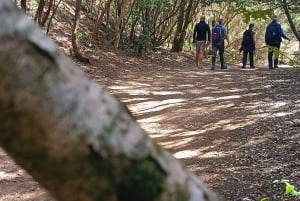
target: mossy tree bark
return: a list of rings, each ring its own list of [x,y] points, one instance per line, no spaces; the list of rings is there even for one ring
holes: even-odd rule
[[[0,145],[43,186],[59,201],[94,201],[98,200],[115,201],[174,201],[180,200],[201,201],[220,201],[215,194],[208,190],[197,178],[188,171],[168,152],[162,149],[152,141],[147,136],[121,103],[93,81],[89,80],[79,68],[75,68],[74,64],[65,55],[60,53],[53,42],[44,36],[33,23],[8,0],[1,0],[0,5],[0,137]]]
[[[83,62],[85,63],[89,63],[89,59],[88,58],[83,56],[84,55],[80,52],[79,45],[79,33],[78,29],[80,20],[81,12],[81,6],[82,0],[76,0],[75,8],[75,12],[74,21],[72,28],[72,43],[73,51],[75,56],[78,60]]]

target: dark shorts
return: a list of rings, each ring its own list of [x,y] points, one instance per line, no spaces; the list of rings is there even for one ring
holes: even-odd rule
[[[196,41],[196,51],[201,51],[205,50],[206,45],[206,41]]]

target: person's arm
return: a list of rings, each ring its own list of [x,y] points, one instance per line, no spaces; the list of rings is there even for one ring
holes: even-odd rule
[[[193,41],[191,42],[195,43],[195,38],[196,40],[195,36],[196,38],[197,28],[196,30],[197,25],[195,25],[193,35]]]
[[[265,40],[265,42],[268,46],[269,44],[267,40],[267,33],[269,25],[268,25],[265,31],[265,38],[264,36]]]
[[[279,26],[280,30],[280,33],[281,37],[285,39],[290,41],[290,39],[285,35],[281,26]]]
[[[208,39],[207,39],[209,43],[211,40],[211,31],[209,25],[207,25],[207,35]]]
[[[253,48],[254,52],[256,49],[256,34],[253,30],[253,38],[254,50]]]

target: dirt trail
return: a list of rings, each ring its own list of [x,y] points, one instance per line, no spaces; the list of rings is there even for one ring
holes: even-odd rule
[[[92,60],[92,65],[82,67],[90,77],[119,97],[128,107],[141,125],[151,136],[157,142],[174,153],[189,169],[200,177],[209,187],[225,196],[229,200],[258,200],[262,197],[275,194],[266,185],[274,179],[287,178],[300,189],[300,161],[299,157],[300,149],[300,103],[299,72],[295,72],[290,68],[282,68],[272,71],[262,67],[254,69],[242,69],[237,66],[229,65],[229,69],[224,71],[217,69],[213,71],[209,70],[208,64],[204,69],[195,68],[192,55],[163,53],[159,54],[160,58],[137,59],[123,55],[117,57],[112,53],[99,53],[99,58]],[[30,200],[39,201],[48,201],[52,200],[25,172],[14,164],[1,149],[0,151],[0,201],[26,201]],[[283,196],[277,191],[278,196]]]

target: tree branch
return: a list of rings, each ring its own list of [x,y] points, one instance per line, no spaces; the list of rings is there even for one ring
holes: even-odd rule
[[[59,52],[52,41],[44,36],[32,22],[28,20],[26,16],[14,6],[11,0],[1,0],[0,5],[0,110],[0,145],[24,168],[59,201],[67,200],[72,201],[84,200],[93,201],[100,200],[125,201],[129,200],[150,201],[179,200],[202,201],[221,201],[218,197],[204,186],[197,178],[188,171],[168,152],[162,149],[147,136],[121,103],[93,81],[89,80],[79,68],[75,68],[71,60]]]

